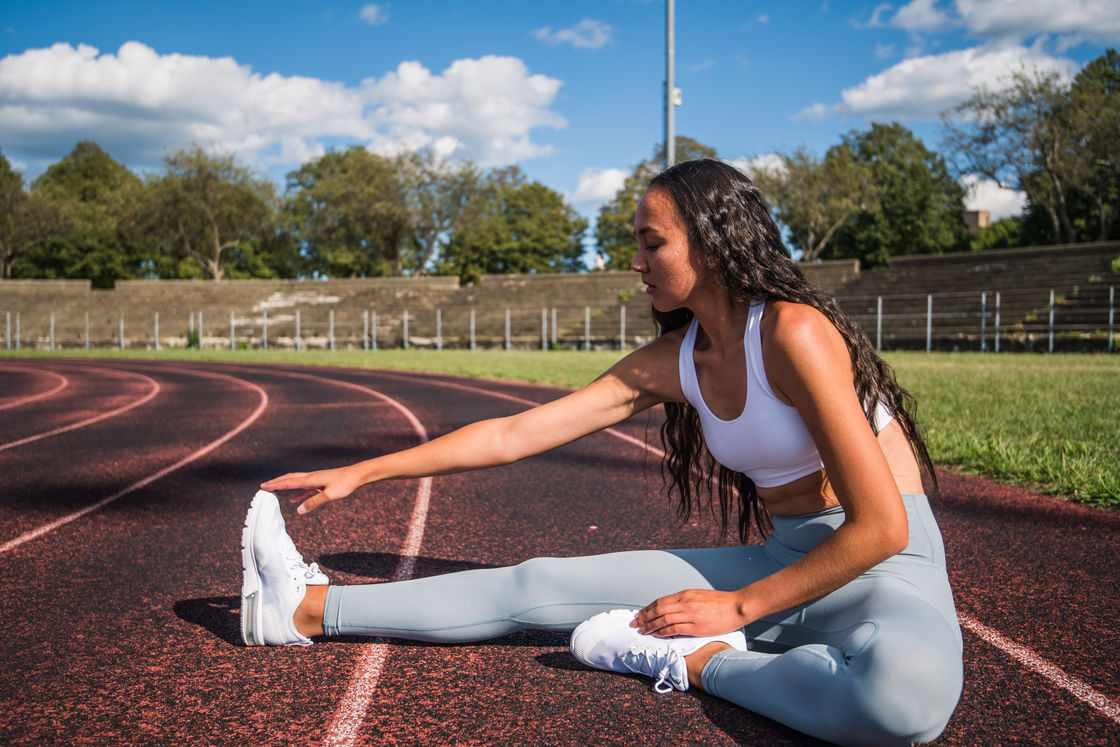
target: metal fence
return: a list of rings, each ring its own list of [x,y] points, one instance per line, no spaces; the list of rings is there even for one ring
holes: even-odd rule
[[[58,350],[104,348],[311,349],[449,348],[462,349],[629,349],[648,342],[655,334],[648,314],[632,305],[628,329],[627,303],[608,306],[509,307],[504,309],[448,308],[394,311],[346,308],[316,308],[276,311],[158,311],[130,317],[94,312],[39,311],[0,311],[4,348]],[[1059,351],[1114,351],[1115,286],[1097,285],[1065,295],[1044,289],[838,297],[833,300],[863,328],[879,350]]]

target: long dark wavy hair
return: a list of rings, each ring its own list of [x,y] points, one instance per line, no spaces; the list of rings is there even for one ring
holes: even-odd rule
[[[755,297],[806,304],[822,312],[844,337],[852,360],[856,393],[868,412],[868,420],[874,430],[874,412],[880,401],[891,411],[936,486],[933,468],[916,416],[916,400],[898,384],[891,368],[877,355],[866,334],[818,288],[811,284],[793,261],[755,183],[735,168],[717,160],[699,159],[675,165],[651,179],[650,188],[664,189],[671,197],[686,229],[691,251],[699,251],[733,301],[746,308]],[[754,525],[764,537],[772,528],[770,517],[758,497],[756,485],[749,477],[717,463],[704,444],[699,415],[690,404],[665,402],[666,419],[660,430],[665,453],[661,468],[671,491],[679,495],[678,516],[684,520],[705,503],[715,513],[717,500],[722,530],[725,535],[736,512],[739,540],[746,543]],[[694,317],[687,308],[652,313],[661,335],[684,326]]]

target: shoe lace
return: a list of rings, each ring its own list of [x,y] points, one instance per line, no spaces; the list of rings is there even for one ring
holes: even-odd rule
[[[317,563],[306,564],[302,556],[296,548],[290,538],[286,534],[283,539],[284,545],[281,549],[281,553],[292,575],[293,579],[298,580],[298,573],[302,570],[304,577],[309,580],[314,578],[321,573]]]
[[[678,651],[669,647],[651,647],[639,648],[635,646],[627,653],[621,655],[619,659],[623,665],[635,672],[655,678],[654,691],[663,694],[673,690],[672,675],[674,666],[681,657]]]

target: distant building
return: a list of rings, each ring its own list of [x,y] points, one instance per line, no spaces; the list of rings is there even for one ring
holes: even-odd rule
[[[990,216],[990,212],[985,210],[968,210],[964,212],[963,217],[969,233],[973,235],[977,233],[980,229],[987,228],[991,225]]]

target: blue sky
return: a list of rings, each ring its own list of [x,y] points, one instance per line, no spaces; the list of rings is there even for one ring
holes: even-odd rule
[[[71,2],[8,0],[0,17],[0,151],[31,179],[83,139],[91,139],[138,172],[156,168],[164,154],[191,143],[226,151],[282,184],[285,173],[328,148],[357,143],[376,149],[428,146],[452,159],[468,158],[484,165],[519,164],[529,176],[559,191],[589,217],[663,137],[662,84],[664,77],[664,2],[633,0],[578,2],[399,0],[377,3],[318,0],[153,2]],[[967,97],[978,84],[996,88],[1017,65],[1056,70],[1067,76],[1120,40],[1120,0],[909,0],[891,3],[806,0],[763,2],[680,0],[676,4],[676,76],[684,101],[676,112],[676,131],[716,148],[722,158],[741,164],[804,144],[820,155],[849,130],[867,128],[872,121],[900,121],[938,150],[942,131],[936,114]],[[980,184],[970,202],[999,216],[1020,210],[1022,197]]]

